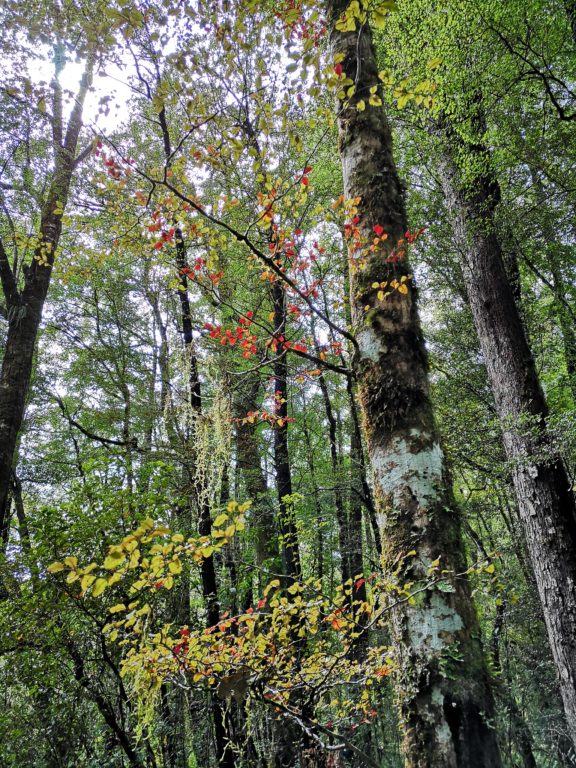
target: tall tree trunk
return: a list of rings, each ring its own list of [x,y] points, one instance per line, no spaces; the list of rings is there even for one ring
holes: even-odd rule
[[[256,429],[256,425],[245,419],[247,412],[258,410],[260,385],[260,381],[257,377],[253,382],[247,381],[243,388],[242,393],[236,397],[234,408],[237,421],[236,432],[236,443],[237,465],[243,479],[247,498],[251,500],[251,525],[255,530],[255,561],[258,568],[262,567],[267,561],[273,561],[278,555],[277,535],[275,525],[274,512],[261,462],[261,456]]]
[[[277,422],[274,426],[274,464],[279,507],[280,550],[282,561],[282,586],[287,587],[301,579],[301,568],[298,535],[296,526],[293,502],[290,498],[293,494],[288,441],[288,369],[286,352],[282,350],[282,344],[278,343],[275,362],[273,366],[274,380],[275,417]],[[275,768],[291,768],[295,763],[303,735],[295,725],[286,719],[279,721],[275,730],[276,743],[272,763]],[[274,335],[277,340],[284,336],[286,329],[286,297],[283,285],[277,280],[272,287],[272,298],[274,314]],[[296,639],[296,647],[300,644]]]
[[[37,245],[31,262],[24,270],[25,277],[23,289],[19,288],[3,244],[0,239],[0,277],[8,315],[8,329],[0,375],[0,537],[4,536],[8,519],[10,485],[18,438],[24,417],[26,399],[30,385],[36,341],[62,229],[62,218],[67,202],[74,171],[85,154],[77,155],[84,100],[91,84],[95,58],[93,51],[89,51],[81,83],[67,127],[64,133],[62,110],[62,90],[58,79],[64,64],[62,53],[58,45],[55,49],[55,76],[52,83],[54,96],[52,120],[54,160],[54,174],[41,210]]]
[[[411,768],[495,768],[501,764],[495,734],[489,724],[494,709],[479,636],[479,629],[466,578],[459,576],[466,568],[457,510],[454,504],[428,392],[427,360],[411,281],[406,281],[407,293],[390,288],[390,280],[398,280],[409,271],[408,263],[390,259],[392,245],[398,247],[406,229],[403,192],[392,158],[390,130],[381,106],[368,104],[372,89],[377,97],[380,89],[370,29],[367,23],[350,33],[336,30],[336,22],[348,5],[347,0],[328,0],[332,55],[342,54],[343,72],[355,82],[356,91],[347,105],[338,105],[339,139],[346,199],[358,198],[358,232],[366,244],[361,265],[357,263],[358,252],[351,248],[351,294],[353,325],[357,341],[355,367],[374,482],[375,498],[386,565],[402,569],[400,579],[425,584],[430,564],[440,557],[444,568],[451,574],[446,583],[425,589],[413,603],[398,601],[392,607],[393,636],[399,664],[396,685],[403,727],[405,764]],[[388,238],[379,242],[372,253],[367,249],[381,226]],[[383,298],[372,284],[387,281],[390,294]],[[447,674],[443,669],[445,661],[457,656]],[[361,99],[365,110],[356,109]]]
[[[561,459],[552,446],[546,427],[547,407],[521,321],[504,268],[501,246],[494,226],[493,213],[499,197],[496,183],[485,157],[477,157],[483,150],[480,145],[462,146],[452,131],[445,127],[440,173],[448,208],[452,216],[454,229],[463,254],[462,269],[472,313],[502,426],[504,447],[512,468],[514,486],[528,549],[542,605],[570,733],[576,745],[576,511],[570,482]],[[487,169],[484,174],[464,182],[455,158],[454,152],[464,153]]]
[[[351,548],[349,539],[350,529],[344,502],[342,487],[342,469],[337,440],[337,425],[324,373],[319,373],[318,380],[324,403],[325,412],[328,423],[328,430],[332,476],[334,491],[334,505],[339,531],[339,541],[341,561],[341,571],[342,583],[345,590],[351,586],[347,583],[353,575],[350,562]]]
[[[181,273],[182,286],[179,292],[181,307],[182,327],[185,351],[188,357],[189,395],[193,418],[198,419],[202,414],[202,402],[201,387],[196,356],[194,352],[190,303],[187,287],[187,278]],[[220,768],[234,768],[235,764],[234,752],[229,739],[229,731],[226,714],[226,705],[214,694],[210,694],[215,733],[216,757]],[[220,606],[218,598],[218,587],[214,555],[202,559],[200,568],[201,574],[202,592],[206,608],[206,626],[211,627],[217,624],[220,618]],[[212,521],[210,507],[202,488],[194,488],[194,494],[199,518],[198,531],[201,536],[210,536],[212,529]],[[176,236],[177,262],[180,270],[186,264],[186,250],[181,231],[177,229]],[[195,454],[194,447],[190,446],[193,455]]]
[[[293,503],[290,499],[293,493],[290,467],[288,443],[288,375],[287,356],[280,343],[277,350],[277,355],[274,363],[275,415],[277,422],[274,428],[274,459],[279,507],[279,525],[281,536],[281,552],[285,584],[289,585],[300,578],[301,572],[298,538],[295,520]],[[274,314],[274,332],[277,340],[285,334],[286,322],[286,298],[284,288],[279,280],[272,285],[272,295]]]
[[[316,474],[316,470],[314,458],[314,447],[312,442],[312,438],[306,417],[302,418],[302,429],[305,443],[308,466],[308,474],[310,482],[312,486],[312,494],[314,506],[316,528],[315,549],[315,564],[313,571],[320,582],[322,582],[324,577],[324,523],[322,507]]]

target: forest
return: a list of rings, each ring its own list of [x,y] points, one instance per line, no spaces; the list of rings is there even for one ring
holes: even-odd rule
[[[576,0],[4,0],[0,5],[0,658],[0,768],[568,768],[576,765],[576,107]]]

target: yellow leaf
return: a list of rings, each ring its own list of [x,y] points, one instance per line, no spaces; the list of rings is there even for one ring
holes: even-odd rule
[[[112,614],[121,612],[126,610],[126,608],[125,604],[121,603],[120,603],[113,606],[108,611]]]
[[[175,559],[168,564],[168,568],[170,572],[171,573],[175,575],[176,575],[182,572],[182,565],[180,560],[179,559]]]
[[[64,570],[65,570],[65,566],[63,563],[59,562],[55,562],[48,566],[47,571],[50,573],[58,573]]]
[[[78,580],[79,578],[78,574],[74,571],[71,571],[68,575],[66,579],[66,583],[70,584]]]
[[[93,597],[97,597],[101,595],[108,586],[106,579],[102,578],[98,578],[95,583],[92,592]]]
[[[214,548],[213,546],[208,546],[206,547],[202,547],[198,552],[202,557],[207,558],[211,556],[213,554]]]
[[[131,569],[135,568],[138,564],[140,559],[140,551],[137,549],[132,552],[129,563],[128,567]]]
[[[275,579],[270,582],[269,583],[264,590],[264,596],[266,596],[272,589],[277,588],[280,586],[280,581],[277,579]]]
[[[82,591],[86,591],[92,584],[96,579],[97,578],[90,574],[86,574],[82,577],[81,582],[81,587]]]
[[[111,570],[115,569],[125,558],[121,548],[119,547],[110,548],[110,549],[108,554],[104,561],[104,568]]]
[[[356,106],[357,110],[361,112],[365,110],[366,106],[365,101],[363,100],[359,100],[356,104]]]
[[[338,31],[345,32],[352,32],[355,30],[356,26],[354,19],[352,15],[342,14],[338,21],[336,22],[335,26]]]
[[[397,288],[397,291],[402,294],[407,294],[408,292],[408,288],[406,284],[399,284]]]
[[[78,561],[76,557],[72,556],[69,556],[64,559],[64,564],[68,567],[74,570],[77,566]]]
[[[215,519],[213,523],[214,527],[218,527],[224,524],[228,519],[228,515],[224,514],[219,514]]]
[[[373,15],[372,20],[373,26],[377,29],[382,30],[385,28],[386,18],[384,14],[376,10]]]
[[[443,63],[443,59],[440,57],[435,57],[428,62],[427,67],[429,70],[433,70],[437,68]]]
[[[487,566],[484,569],[486,573],[491,574],[495,572],[495,567],[493,563],[492,563]]]
[[[169,590],[172,589],[174,582],[173,577],[170,575],[164,579],[163,587]]]

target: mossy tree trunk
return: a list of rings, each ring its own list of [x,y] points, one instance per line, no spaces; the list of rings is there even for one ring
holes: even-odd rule
[[[403,729],[405,764],[411,768],[496,768],[501,764],[495,734],[490,725],[493,704],[468,582],[462,574],[466,568],[457,510],[454,504],[428,392],[427,360],[416,307],[415,292],[409,280],[406,294],[394,289],[383,298],[372,284],[399,280],[410,271],[405,259],[398,262],[389,259],[392,250],[404,236],[406,225],[402,187],[393,162],[390,130],[382,106],[368,104],[371,87],[377,97],[380,90],[370,29],[367,23],[353,32],[340,32],[335,23],[348,4],[345,0],[330,0],[326,5],[330,21],[332,55],[342,54],[342,71],[355,82],[356,90],[348,105],[339,107],[338,117],[340,149],[346,199],[358,198],[359,234],[368,246],[381,226],[386,236],[372,253],[363,248],[364,266],[352,260],[350,282],[353,326],[357,342],[355,368],[374,485],[376,509],[382,536],[384,566],[390,571],[398,569],[400,583],[411,582],[422,589],[415,601],[398,600],[391,608],[393,640],[398,662],[396,689]],[[438,557],[447,573],[446,581],[424,589],[431,565]],[[365,110],[357,110],[358,100],[364,100]]]

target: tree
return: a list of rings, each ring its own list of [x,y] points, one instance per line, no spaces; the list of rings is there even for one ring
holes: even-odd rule
[[[460,250],[463,282],[480,343],[502,428],[504,446],[511,468],[518,507],[542,605],[568,722],[575,744],[576,702],[576,556],[576,507],[567,471],[548,431],[548,409],[506,268],[505,249],[495,219],[501,192],[491,153],[486,144],[487,124],[481,87],[462,87],[458,107],[450,98],[450,84],[438,92],[434,128],[439,138],[437,166],[456,240]],[[454,40],[463,25],[469,26],[470,17],[463,18],[459,7],[452,9],[449,30]],[[440,22],[434,16],[445,16],[445,6],[433,13],[416,3],[415,8],[428,28]],[[511,35],[497,10],[493,24],[504,27],[504,36]],[[559,96],[545,83],[545,90],[557,105]],[[455,60],[447,64],[449,71],[458,72]],[[497,37],[502,35],[497,26],[491,29]],[[432,51],[442,60],[442,48]],[[446,34],[441,43],[446,45]]]
[[[465,106],[467,78],[479,68],[513,86],[486,103],[497,178],[507,202],[494,210],[495,227],[515,248],[505,267],[513,270],[523,323],[551,402],[549,433],[573,457],[576,431],[563,346],[571,302],[559,289],[573,281],[570,223],[563,213],[573,204],[568,129],[545,86],[569,116],[569,94],[546,68],[547,48],[539,47],[531,60],[541,74],[529,76],[517,54],[530,41],[515,3],[505,32],[517,59],[497,35],[493,15],[461,66],[453,28],[410,37],[406,3],[314,2],[247,3],[108,3],[98,24],[133,95],[126,103],[127,122],[99,136],[92,158],[74,178],[45,310],[12,494],[15,515],[5,530],[0,613],[0,665],[6,714],[0,716],[0,750],[10,767],[51,768],[55,764],[178,768],[199,766],[338,768],[419,766],[570,765],[535,593],[515,513],[510,473],[469,309],[469,297],[437,178],[439,151],[425,130],[448,89]],[[37,140],[20,143],[13,164],[39,170],[49,158],[40,125],[27,128],[10,107],[2,119]],[[7,190],[12,221],[26,221],[25,189]],[[560,25],[545,13],[533,33],[560,39]],[[395,167],[383,100],[396,132],[395,153],[406,186]],[[109,109],[108,79],[96,80],[103,111]],[[417,44],[421,64],[405,64],[403,49]],[[552,190],[556,200],[530,215],[531,205]],[[421,330],[411,263],[415,268],[426,333]],[[558,241],[548,252],[539,247],[544,230]],[[39,746],[32,756],[22,732],[28,731]],[[534,157],[543,129],[551,141]],[[395,66],[378,73],[376,55]],[[76,5],[65,10],[82,27]],[[408,231],[405,200],[416,228]]]
[[[25,233],[25,225],[18,223],[11,231],[11,246],[5,246],[6,232],[0,242],[0,272],[8,326],[0,377],[0,531],[5,541],[9,512],[9,493],[18,438],[23,421],[26,399],[31,379],[35,346],[62,228],[62,218],[65,212],[75,171],[92,150],[92,143],[79,151],[83,107],[91,84],[100,45],[98,33],[57,12],[54,17],[44,16],[41,8],[36,9],[38,29],[42,25],[53,26],[55,31],[52,53],[54,75],[50,84],[51,96],[51,113],[47,112],[48,89],[35,90],[28,78],[5,87],[5,98],[18,100],[29,120],[35,117],[47,122],[50,132],[51,166],[46,179],[33,187],[31,180],[34,170],[28,165],[22,170],[22,182],[16,176],[7,191],[17,191],[21,182],[25,192],[37,207],[31,222],[35,234],[29,238]],[[72,30],[77,38],[76,51],[85,61],[81,83],[74,97],[72,110],[67,121],[64,114],[63,89],[60,80],[64,68]],[[16,38],[23,33],[22,27],[12,28],[11,8],[5,8],[3,24]],[[5,55],[10,60],[12,51],[6,49]],[[9,253],[11,249],[15,258],[11,261]],[[8,77],[16,75],[8,69]]]

